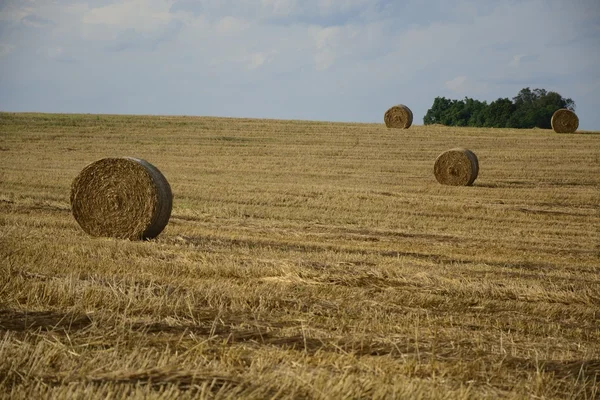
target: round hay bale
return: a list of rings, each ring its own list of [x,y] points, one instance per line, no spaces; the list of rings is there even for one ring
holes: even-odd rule
[[[573,133],[577,130],[579,123],[578,117],[573,111],[566,109],[559,109],[552,115],[551,122],[552,129],[557,133]]]
[[[404,129],[408,129],[412,125],[413,119],[413,113],[407,106],[403,105],[396,105],[387,110],[384,116],[384,120],[386,127],[391,128]]]
[[[478,175],[479,168],[478,164],[478,160],[475,154],[470,150],[462,148],[454,148],[441,154],[436,158],[434,166],[434,174],[438,182],[445,185],[458,186],[468,186],[472,185]]]
[[[135,240],[154,238],[163,231],[169,220],[172,207],[172,194],[170,186],[166,179],[158,169],[144,160],[128,157],[121,158],[104,158],[86,166],[72,182],[70,199],[73,216],[84,231],[90,235]]]

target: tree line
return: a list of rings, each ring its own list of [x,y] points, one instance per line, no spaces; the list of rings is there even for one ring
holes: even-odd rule
[[[536,128],[551,129],[551,117],[556,110],[563,108],[575,111],[575,102],[569,98],[564,98],[556,92],[537,89],[524,88],[511,100],[507,98],[499,98],[489,104],[485,101],[481,101],[466,97],[462,100],[453,100],[442,97],[436,97],[432,106],[427,112],[424,118],[424,125],[440,124],[449,126],[511,128]]]

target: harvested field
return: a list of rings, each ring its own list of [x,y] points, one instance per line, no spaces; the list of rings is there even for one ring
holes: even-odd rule
[[[13,399],[138,397],[158,399],[213,398],[540,398],[597,398],[600,364],[600,132],[558,135],[551,131],[411,126],[410,135],[399,135],[385,125],[216,118],[24,114],[0,114],[0,397]],[[104,157],[132,156],[149,161],[164,174],[173,192],[173,210],[167,227],[152,241],[133,241],[88,236],[73,218],[70,207],[70,184],[85,166]],[[468,148],[478,155],[480,170],[473,186],[440,186],[431,170],[437,155],[454,147]]]

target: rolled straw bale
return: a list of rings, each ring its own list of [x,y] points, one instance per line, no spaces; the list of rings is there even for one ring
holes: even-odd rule
[[[172,192],[169,184],[161,172],[147,161],[130,157],[121,158],[105,158],[87,165],[72,182],[70,198],[73,216],[84,231],[90,235],[136,240],[153,238],[160,234],[169,221],[172,207]]]
[[[441,154],[436,158],[434,166],[434,174],[438,182],[445,185],[458,186],[468,186],[472,185],[478,175],[479,166],[477,157],[472,151],[462,148],[454,148]]]
[[[390,128],[407,129],[412,125],[413,119],[413,113],[407,106],[403,105],[396,105],[387,110],[384,116],[384,120],[386,127]]]
[[[577,130],[579,123],[578,117],[573,111],[566,109],[559,109],[552,115],[551,122],[552,129],[557,133],[573,133]]]

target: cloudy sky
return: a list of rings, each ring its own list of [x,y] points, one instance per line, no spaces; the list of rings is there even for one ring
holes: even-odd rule
[[[596,0],[191,0],[0,0],[0,110],[89,113],[204,115],[362,122],[381,122],[386,108],[400,102],[412,108],[416,124],[422,124],[422,118],[437,95],[459,99],[466,96],[490,101],[502,96],[512,98],[524,87],[551,89],[575,100],[582,130],[600,130],[600,2]]]

